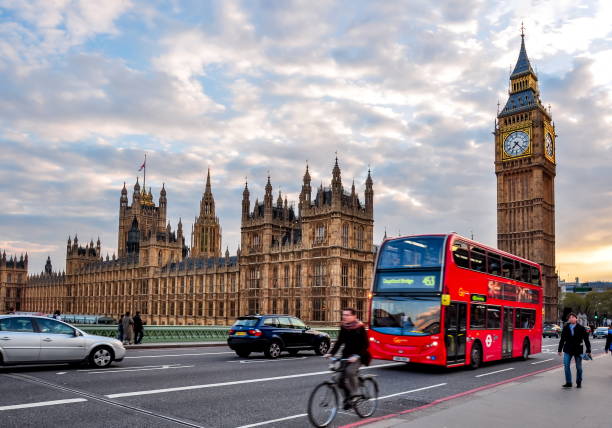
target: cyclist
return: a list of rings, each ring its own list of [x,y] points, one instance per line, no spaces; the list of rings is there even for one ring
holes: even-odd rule
[[[344,365],[340,378],[340,386],[345,391],[344,409],[347,410],[351,407],[354,400],[359,397],[359,389],[358,370],[361,364],[370,365],[371,357],[368,350],[369,343],[364,324],[357,319],[356,312],[353,308],[345,308],[342,312],[342,321],[339,336],[332,349],[325,357],[329,358],[335,355],[343,344],[342,358],[347,360]]]

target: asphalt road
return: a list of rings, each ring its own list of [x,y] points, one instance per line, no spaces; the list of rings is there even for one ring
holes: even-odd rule
[[[314,386],[330,376],[326,361],[310,352],[302,352],[296,357],[284,356],[277,360],[265,360],[261,354],[253,354],[247,359],[240,359],[226,347],[129,350],[125,360],[105,370],[93,370],[86,367],[76,369],[65,365],[0,368],[0,427],[51,426],[74,427],[157,427],[175,426],[244,428],[253,426],[284,427],[308,427],[309,423],[305,415],[308,396]],[[561,364],[561,358],[556,355],[557,339],[544,339],[543,352],[525,361],[512,360],[487,364],[476,371],[415,366],[387,361],[374,361],[368,372],[377,375],[381,398],[376,416],[421,406],[435,400]],[[353,412],[343,412],[338,415],[334,427],[360,420]],[[602,352],[604,340],[592,340],[594,352]],[[591,374],[585,362],[585,383]]]

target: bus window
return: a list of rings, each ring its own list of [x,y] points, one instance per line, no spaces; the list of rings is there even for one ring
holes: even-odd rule
[[[528,329],[533,328],[535,324],[535,310],[529,309],[517,309],[515,314],[515,328]]]
[[[463,268],[469,268],[469,256],[468,247],[465,243],[458,241],[453,244],[452,250],[453,254],[453,259],[456,265]]]
[[[471,247],[470,256],[470,268],[477,271],[482,272],[486,272],[486,251],[478,247]]]
[[[488,260],[488,267],[487,272],[490,274],[499,276],[501,273],[501,259],[499,255],[491,252],[487,252]]]
[[[486,306],[479,304],[471,304],[470,315],[470,329],[485,329]]]
[[[444,237],[430,236],[412,237],[409,239],[398,239],[386,242],[383,247],[380,254],[378,268],[381,269],[404,268],[437,267],[441,266],[442,262],[442,250],[444,242]]]
[[[502,258],[502,276],[506,278],[512,279],[512,272],[514,269],[514,260],[507,258],[503,257],[505,258]]]
[[[499,329],[501,325],[500,311],[500,307],[496,306],[487,306],[487,310],[486,323],[487,329]]]
[[[530,283],[531,280],[530,275],[531,270],[529,265],[522,263],[521,264],[521,274],[520,281],[527,283]]]
[[[514,266],[512,274],[512,278],[518,281],[521,281],[522,276],[521,271],[521,262],[515,260],[514,262]]]
[[[538,268],[535,267],[531,267],[531,283],[537,285],[541,285],[540,280],[540,274]]]

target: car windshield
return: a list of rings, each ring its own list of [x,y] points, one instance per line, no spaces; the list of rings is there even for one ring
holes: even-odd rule
[[[245,317],[241,318],[238,318],[234,324],[233,325],[234,327],[238,326],[247,327],[254,327],[257,323],[259,320],[259,318]]]
[[[413,336],[423,336],[440,333],[440,297],[374,297],[372,304],[372,319],[371,328],[376,331],[387,334]]]
[[[607,332],[608,328],[606,327],[598,327],[596,331],[600,331]]]

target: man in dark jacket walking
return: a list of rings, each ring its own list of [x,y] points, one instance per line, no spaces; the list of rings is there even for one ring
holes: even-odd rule
[[[577,323],[577,315],[571,312],[568,317],[568,321],[562,331],[558,349],[559,355],[563,355],[566,383],[562,386],[565,388],[572,388],[571,363],[571,359],[574,358],[577,372],[576,379],[576,387],[581,389],[582,379],[582,368],[583,340],[586,346],[586,352],[590,357],[591,351],[591,347],[587,331],[583,326]]]
[[[608,329],[608,333],[606,338],[605,351],[607,354],[609,351],[611,356],[612,354],[612,326],[609,326]]]
[[[142,340],[144,333],[144,324],[140,316],[140,312],[138,310],[133,318],[134,324],[135,344],[140,344]]]
[[[345,401],[344,408],[347,409],[351,407],[351,401],[359,396],[359,389],[358,370],[361,364],[369,365],[371,358],[368,349],[369,344],[364,324],[357,319],[356,312],[353,308],[347,308],[342,311],[342,320],[340,332],[332,350],[324,356],[328,358],[336,354],[343,344],[342,358],[347,359],[344,369],[341,374],[340,384],[345,392]]]

